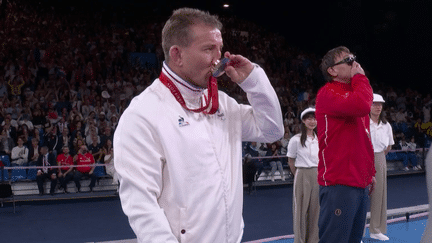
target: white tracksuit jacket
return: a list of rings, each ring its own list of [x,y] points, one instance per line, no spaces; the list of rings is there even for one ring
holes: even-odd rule
[[[241,141],[274,142],[283,136],[283,123],[280,105],[276,94],[263,70],[256,65],[251,74],[240,86],[245,91],[252,106],[238,104],[234,99],[219,90],[219,111],[212,115],[187,111],[178,103],[168,89],[157,79],[144,91],[132,100],[129,106],[122,115],[114,136],[114,163],[120,179],[120,195],[122,207],[139,242],[148,243],[184,242],[189,243],[236,243],[241,241],[244,225],[242,217],[243,194]],[[202,95],[208,90],[194,91],[190,90],[191,86],[176,76],[165,63],[163,71],[175,77],[173,81],[183,95],[187,105],[191,109],[199,108]]]

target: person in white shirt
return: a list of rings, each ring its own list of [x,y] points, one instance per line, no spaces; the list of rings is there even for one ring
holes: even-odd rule
[[[315,108],[307,108],[302,112],[300,117],[302,122],[301,127],[301,133],[297,134],[290,139],[287,152],[288,162],[291,171],[294,175],[293,203],[294,239],[294,243],[307,242],[319,242],[319,231],[318,224],[320,208],[319,203],[319,185],[317,181],[318,151],[319,151],[318,140],[316,133],[317,122],[315,116]]]
[[[215,242],[220,243],[240,243],[242,238],[244,225],[242,217],[243,195],[242,166],[242,141],[253,141],[271,143],[281,139],[284,131],[281,109],[277,95],[263,69],[251,62],[245,57],[225,52],[224,57],[229,59],[224,70],[226,75],[246,92],[250,105],[241,105],[224,93],[217,90],[217,83],[212,74],[216,65],[221,57],[223,43],[221,31],[222,25],[217,17],[198,9],[183,8],[175,11],[162,29],[162,43],[165,59],[160,77],[140,94],[134,98],[122,114],[114,136],[114,163],[120,182],[119,194],[123,210],[129,219],[130,224],[137,237],[137,242],[154,243],[176,243],[180,242],[197,243]]]
[[[399,142],[400,147],[403,152],[399,154],[402,161],[404,167],[403,168],[404,171],[410,171],[408,165],[410,161],[413,169],[413,170],[417,171],[422,169],[420,165],[417,164],[417,160],[416,149],[417,145],[413,136],[408,140],[410,141],[406,141],[404,134]]]
[[[26,166],[28,161],[28,152],[29,152],[28,148],[23,145],[24,143],[24,138],[20,136],[19,138],[18,136],[17,143],[18,145],[13,148],[11,152],[11,157],[12,161],[11,164],[15,166]]]
[[[382,110],[385,102],[382,96],[378,94],[373,94],[373,102],[370,113],[370,125],[371,141],[373,146],[376,174],[376,181],[375,188],[370,196],[371,203],[370,208],[371,208],[370,229],[370,237],[374,239],[383,240],[389,240],[389,238],[385,235],[387,230],[387,175],[386,156],[394,142],[392,128],[383,115]]]

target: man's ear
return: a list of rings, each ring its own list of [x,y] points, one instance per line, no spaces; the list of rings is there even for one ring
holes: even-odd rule
[[[172,45],[169,51],[170,59],[170,63],[176,66],[181,66],[183,63],[182,55],[182,51],[180,47],[177,45]]]
[[[337,77],[337,72],[332,68],[334,67],[329,67],[327,70],[328,74],[329,74],[333,77]]]

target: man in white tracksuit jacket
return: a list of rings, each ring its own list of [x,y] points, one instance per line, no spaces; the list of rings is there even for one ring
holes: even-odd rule
[[[191,77],[196,72],[188,73],[192,68],[200,74],[200,65],[206,62],[206,56],[212,56],[208,62],[213,64],[221,55],[222,41],[219,27],[215,29],[211,24],[200,22],[199,15],[210,15],[199,10],[181,9],[174,12],[173,16],[194,16],[194,25],[189,27],[195,35],[188,46],[172,45],[167,49],[164,45],[164,30],[163,41],[166,61],[163,66],[161,77],[133,100],[120,119],[114,138],[114,164],[120,180],[119,193],[123,209],[139,242],[148,242],[236,243],[241,241],[243,230],[242,208],[243,204],[242,161],[241,141],[273,142],[283,137],[283,126],[281,110],[277,96],[263,69],[241,56],[224,53],[231,60],[225,70],[227,75],[246,92],[251,105],[241,105],[223,92],[218,92],[218,108],[216,113],[190,111],[202,107],[206,102],[203,97],[210,97],[206,82],[209,78],[210,69],[201,68],[206,71],[203,77]],[[172,89],[178,90],[185,102],[183,107]],[[204,48],[209,42],[212,50],[208,51]],[[191,56],[197,60],[181,61]],[[162,82],[172,83],[175,87],[169,87]]]

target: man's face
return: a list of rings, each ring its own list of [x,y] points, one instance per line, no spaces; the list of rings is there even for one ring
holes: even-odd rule
[[[87,147],[86,146],[82,146],[81,148],[81,152],[82,154],[86,154],[87,152]]]
[[[354,61],[355,62],[350,64],[348,63],[343,63],[336,65],[330,68],[334,71],[334,77],[336,74],[335,80],[343,81],[345,82],[349,82],[352,77],[351,74],[351,70],[354,63],[357,63]],[[335,63],[337,63],[349,57],[355,56],[353,54],[344,52],[343,53],[335,58]]]
[[[211,75],[211,69],[215,62],[221,58],[221,52],[223,45],[222,35],[219,29],[207,26],[203,24],[199,24],[191,27],[192,33],[192,41],[188,47],[180,47],[181,57],[180,71],[179,75],[186,80],[200,87],[207,87],[209,79]]]

